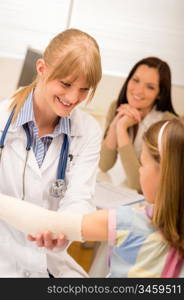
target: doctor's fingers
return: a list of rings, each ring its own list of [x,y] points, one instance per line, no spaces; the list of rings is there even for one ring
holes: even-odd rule
[[[65,247],[68,243],[68,241],[64,235],[65,234],[60,233],[59,235],[58,233],[58,237],[56,241],[56,247],[61,248]]]
[[[43,233],[37,233],[35,237],[35,241],[38,247],[43,247],[44,245],[44,238]]]
[[[52,237],[52,233],[48,231],[42,233],[43,243],[43,247],[47,248],[48,249],[52,249],[56,246],[57,242],[57,239],[53,239]],[[37,244],[38,246],[38,243]]]
[[[43,242],[43,246],[48,249],[52,250],[53,248],[57,247],[61,248],[66,245],[67,240],[66,240],[64,235],[61,233],[57,235],[59,236],[55,239],[53,239],[52,234],[52,233],[48,231],[43,233],[42,232]],[[37,244],[37,245],[41,245],[41,241],[40,239],[38,242],[37,240]],[[40,244],[38,244],[39,243],[40,241]]]
[[[31,241],[35,241],[38,247],[46,247],[46,248],[50,247],[51,241],[52,241],[51,238],[51,233],[49,232],[41,232],[43,233],[38,233],[34,236],[30,234],[28,235],[28,239]]]
[[[68,243],[68,241],[62,233],[58,234],[58,238],[56,239],[52,239],[52,233],[50,232],[43,232],[45,233],[40,233],[35,236],[32,236],[30,233],[27,237],[29,241],[31,241],[36,242],[37,246],[42,247],[44,247],[48,249],[53,249],[55,247],[61,248],[65,247]]]
[[[35,241],[37,239],[35,237],[30,234],[28,234],[27,237],[29,241]]]
[[[53,244],[53,242],[51,238],[51,234],[50,232],[47,232],[43,233],[37,233],[36,236],[32,236],[30,233],[27,237],[29,241],[33,241],[36,242],[36,243],[38,247],[45,247],[49,249],[54,247]]]
[[[30,234],[29,233],[27,237],[29,241],[33,241],[37,243],[38,246],[42,246],[43,242],[42,236],[40,233],[38,234],[35,236],[34,236]]]

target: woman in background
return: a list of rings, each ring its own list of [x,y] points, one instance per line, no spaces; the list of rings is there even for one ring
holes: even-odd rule
[[[170,69],[167,63],[156,57],[148,57],[137,62],[130,72],[121,90],[117,101],[113,102],[110,107],[107,115],[105,132],[101,150],[101,154],[99,166],[102,171],[106,172],[113,167],[119,155],[127,179],[127,183],[130,188],[135,189],[141,193],[141,190],[138,171],[140,166],[139,160],[142,147],[142,138],[144,133],[150,125],[160,120],[173,118],[177,115],[172,105],[171,96],[171,74]]]

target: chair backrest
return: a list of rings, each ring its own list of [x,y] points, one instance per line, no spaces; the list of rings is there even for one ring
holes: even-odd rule
[[[36,74],[36,70],[35,66],[37,59],[41,58],[42,57],[42,53],[37,50],[32,48],[28,48],[26,54],[22,68],[19,79],[17,84],[17,88],[28,85],[29,84],[35,79]]]

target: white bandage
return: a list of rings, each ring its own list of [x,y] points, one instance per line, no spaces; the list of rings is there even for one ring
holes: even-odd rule
[[[53,211],[43,208],[31,203],[18,199],[1,194],[0,195],[0,218],[17,229],[27,234],[31,234],[34,236],[39,232],[49,231],[53,234],[52,238],[57,238],[58,233],[63,233],[68,240],[75,241],[82,241],[81,231],[82,221],[83,215],[74,213],[67,212]]]

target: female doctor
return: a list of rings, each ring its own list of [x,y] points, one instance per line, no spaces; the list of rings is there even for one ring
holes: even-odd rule
[[[99,48],[95,40],[88,34],[76,29],[69,29],[59,34],[51,40],[44,53],[42,58],[38,60],[36,64],[37,76],[34,82],[28,86],[22,88],[15,93],[11,99],[0,103],[0,192],[6,195],[13,196],[21,199],[52,210],[68,211],[86,213],[94,209],[92,202],[99,156],[101,137],[101,131],[99,126],[93,118],[75,107],[87,98],[92,99],[101,77],[101,62]],[[53,241],[49,232],[41,232],[36,236],[36,244],[28,240],[26,235],[0,220],[0,277],[82,277],[87,276],[82,268],[67,254],[66,250],[68,243],[62,234]]]

